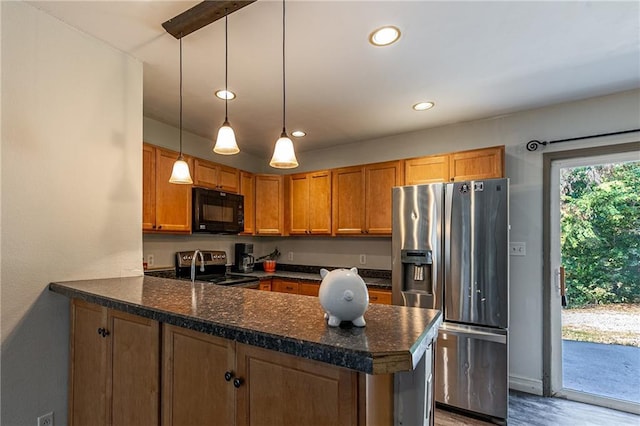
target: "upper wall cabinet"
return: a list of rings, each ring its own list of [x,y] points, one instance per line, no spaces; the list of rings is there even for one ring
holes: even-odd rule
[[[504,145],[496,147],[453,153],[449,156],[450,181],[457,181],[481,179],[499,178],[504,177]]]
[[[283,175],[263,175],[259,174],[255,176],[255,235],[284,235],[284,200]]]
[[[169,182],[174,163],[178,156],[177,152],[143,144],[143,232],[191,233],[191,185],[173,184]],[[184,156],[191,170],[193,170],[193,159],[188,156]]]
[[[405,160],[405,185],[412,185],[445,182],[449,180],[449,155],[435,155]]]
[[[391,196],[391,187],[402,185],[402,163],[398,161],[387,162],[332,170],[332,227],[334,235],[391,235],[391,216],[392,207]]]
[[[240,233],[243,235],[253,235],[255,232],[255,176],[251,173],[240,171],[240,194],[244,196],[244,232]]]
[[[234,168],[218,164],[208,161],[196,158],[194,161],[194,185],[197,186],[221,190],[221,191],[239,193],[239,170]]]
[[[504,177],[504,146],[494,147],[453,153],[449,154],[437,155],[408,159],[404,161],[405,167],[405,185],[426,184],[430,183],[468,180],[497,178]]]
[[[287,176],[288,202],[288,231],[290,235],[331,235],[331,172],[326,170],[310,173],[295,174]]]

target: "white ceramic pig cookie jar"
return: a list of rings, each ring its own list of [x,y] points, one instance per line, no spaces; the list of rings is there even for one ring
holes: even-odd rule
[[[351,321],[356,327],[364,327],[366,323],[363,316],[368,307],[369,301],[368,291],[363,280],[358,274],[357,267],[349,269],[336,269],[332,271],[321,269],[320,273],[322,280],[319,291],[319,296],[320,302],[325,312],[325,318],[328,318],[328,325],[334,327],[339,326],[342,321]]]

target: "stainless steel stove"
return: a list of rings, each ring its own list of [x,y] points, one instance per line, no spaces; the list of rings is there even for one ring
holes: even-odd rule
[[[258,287],[259,281],[257,278],[227,274],[227,256],[225,251],[205,250],[201,250],[202,257],[194,251],[187,251],[177,252],[175,261],[176,271],[176,277],[182,279],[190,279],[191,275],[191,267],[194,256],[196,257],[195,266],[195,279],[199,281],[206,281],[217,285],[247,287]]]

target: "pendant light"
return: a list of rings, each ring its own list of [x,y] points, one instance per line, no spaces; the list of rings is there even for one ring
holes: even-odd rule
[[[184,159],[182,153],[182,118],[183,114],[182,109],[182,34],[180,40],[180,130],[179,128],[180,151],[179,156],[174,164],[171,176],[169,180],[170,183],[179,184],[193,184],[193,181],[191,177],[188,164]]]
[[[224,155],[231,155],[236,154],[240,151],[237,144],[234,132],[229,123],[227,115],[228,113],[228,96],[225,96],[225,119],[219,130],[213,152]],[[226,8],[225,11],[225,92],[228,92],[228,16]]]
[[[293,144],[286,132],[286,96],[285,73],[285,1],[283,0],[282,7],[282,14],[283,22],[282,26],[283,32],[282,56],[283,84],[283,128],[280,137],[276,142],[273,155],[270,164],[271,167],[283,169],[288,169],[298,167],[298,162],[296,158]]]

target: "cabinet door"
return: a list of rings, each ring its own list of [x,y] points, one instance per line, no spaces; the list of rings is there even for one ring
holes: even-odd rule
[[[118,311],[108,310],[108,328],[110,334],[106,338],[108,345],[107,353],[111,354],[108,360],[107,369],[110,373],[107,379],[107,388],[108,398],[111,402],[110,407],[109,424],[118,425],[159,425],[160,347],[160,341],[159,322]]]
[[[237,358],[238,374],[246,380],[238,389],[237,398],[237,425],[353,425],[358,424],[358,406],[357,373],[348,370],[285,354],[242,344],[237,344]]]
[[[294,294],[298,294],[299,290],[299,284],[297,280],[290,280],[279,278],[273,278],[271,287],[272,291],[277,292],[289,293]]]
[[[243,235],[253,235],[255,231],[255,176],[250,173],[242,171],[240,174],[240,194],[244,196],[244,232],[240,233]]]
[[[437,155],[410,159],[406,160],[404,165],[405,173],[404,185],[426,184],[430,183],[445,182],[449,180],[449,157],[446,155]]]
[[[156,206],[155,197],[155,149],[151,146],[143,143],[143,216],[142,225],[143,231],[148,230],[152,230],[156,227],[155,218],[155,210]]]
[[[364,211],[365,207],[364,192],[364,175],[363,168],[358,166],[346,168],[332,170],[332,222],[333,234],[338,235],[361,235],[364,231]]]
[[[194,161],[194,185],[215,189],[228,192],[239,193],[239,170],[231,167],[196,158]]]
[[[499,178],[504,177],[504,146],[495,147],[466,151],[450,154],[450,181],[459,181],[481,179]]]
[[[392,187],[401,185],[402,174],[401,173],[401,161],[395,161],[391,162],[381,163],[370,165],[365,168],[366,182],[366,222],[365,233],[379,235],[391,235],[392,229]]]
[[[319,235],[331,235],[331,171],[320,171],[309,174],[309,192],[308,215],[309,224],[308,227],[310,234]]]
[[[290,194],[289,195],[289,234],[294,235],[301,235],[308,234],[309,230],[309,220],[310,208],[309,204],[310,188],[309,182],[311,178],[306,174],[295,174],[287,177]]]
[[[169,183],[173,165],[179,153],[158,148],[156,148],[156,159],[155,163],[156,171],[156,230],[160,231],[180,233],[191,233],[191,191],[192,185],[176,184]],[[193,160],[185,156],[185,159],[189,165],[191,171],[193,171]]]
[[[70,368],[69,399],[69,422],[70,426],[99,425],[107,425],[107,397],[106,393],[107,367],[107,340],[98,334],[98,330],[107,326],[107,310],[100,306],[74,299],[71,303]]]
[[[223,191],[235,193],[239,193],[239,178],[240,170],[227,166],[223,165],[219,165],[218,178],[218,188]]]
[[[234,424],[235,397],[233,383],[225,380],[225,373],[229,371],[234,374],[234,353],[232,341],[166,324],[163,327],[163,389],[162,420],[163,426],[174,425],[217,425],[226,426]]]
[[[255,219],[256,235],[281,235],[283,232],[284,216],[283,187],[283,177],[280,175],[256,175],[255,193],[256,207],[256,215]]]

